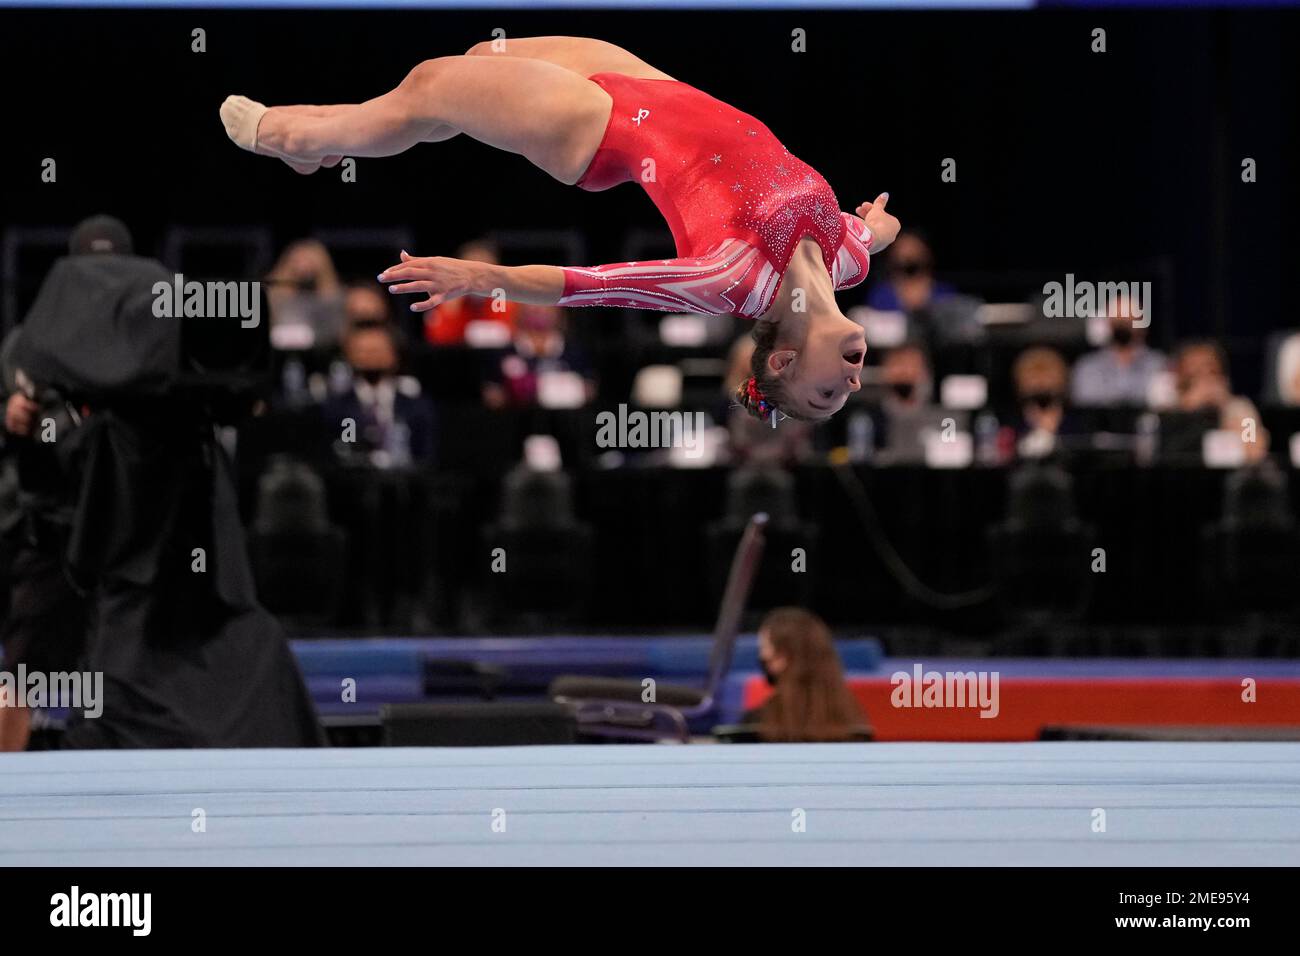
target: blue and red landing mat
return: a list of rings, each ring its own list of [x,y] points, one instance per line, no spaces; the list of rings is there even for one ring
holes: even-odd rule
[[[1300,864],[1300,743],[1087,743],[614,746],[423,749],[79,752],[0,755],[0,867],[522,865],[672,866],[1292,866]]]
[[[869,717],[878,741],[1033,741],[1049,728],[1065,726],[1141,726],[1292,729],[1300,735],[1300,661],[1283,659],[1031,658],[887,658],[874,638],[837,640],[850,687]],[[583,674],[699,685],[707,669],[711,638],[699,636],[641,638],[536,636],[491,638],[391,638],[296,640],[292,646],[321,715],[334,720],[376,715],[381,704],[443,699],[430,691],[428,664],[438,661],[470,661],[495,668],[500,673],[499,697],[538,699],[552,679],[562,674]],[[891,703],[895,673],[913,674],[918,664],[924,673],[997,673],[1000,705],[996,719],[982,718],[978,708],[894,708]],[[756,639],[751,635],[738,639],[732,672],[723,683],[716,714],[695,728],[700,734],[719,724],[734,724],[770,691],[758,672]],[[344,701],[341,689],[347,680],[355,681],[355,698]]]

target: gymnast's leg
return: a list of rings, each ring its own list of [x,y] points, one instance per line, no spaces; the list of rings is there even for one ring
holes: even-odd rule
[[[646,79],[673,80],[671,76],[655,68],[630,52],[606,41],[591,38],[564,36],[544,36],[540,37],[510,38],[481,42],[467,50],[467,55],[493,57],[505,56],[544,60],[586,77],[599,73],[613,73]]]
[[[603,136],[611,105],[610,97],[601,88],[569,70],[541,60],[458,56],[428,60],[417,66],[395,90],[360,104],[318,107],[266,108],[241,97],[230,97],[222,107],[222,118],[234,142],[261,154],[276,156],[304,171],[339,156],[377,157],[397,154],[419,143],[446,140],[462,132],[488,145],[523,156],[559,180],[571,184],[581,177]]]

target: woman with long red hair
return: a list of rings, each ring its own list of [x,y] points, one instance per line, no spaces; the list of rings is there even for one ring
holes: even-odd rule
[[[775,689],[773,695],[760,707],[746,714],[744,723],[757,725],[760,738],[766,742],[837,742],[864,739],[868,734],[865,716],[846,684],[841,663],[828,627],[817,615],[801,608],[787,607],[773,610],[761,622],[759,630],[759,658],[764,674]]]

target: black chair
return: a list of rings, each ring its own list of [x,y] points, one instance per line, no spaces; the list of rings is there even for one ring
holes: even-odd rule
[[[593,575],[593,534],[591,528],[574,516],[571,480],[562,472],[535,471],[522,465],[509,472],[504,483],[502,508],[498,520],[484,530],[483,545],[489,556],[499,548],[504,552],[505,573],[493,571],[489,560],[484,592],[485,614],[495,623],[516,626],[556,626],[583,620],[588,609]]]
[[[311,235],[328,249],[338,274],[344,277],[372,277],[382,269],[396,262],[401,249],[411,250],[415,248],[413,232],[407,226],[319,228]]]
[[[508,264],[515,263],[542,262],[561,263],[582,262],[587,260],[586,244],[582,231],[569,229],[521,229],[517,230],[494,230],[489,236],[500,254],[503,262]]]
[[[1092,532],[1075,515],[1072,478],[1057,466],[1036,464],[1022,467],[1010,477],[1008,518],[988,531],[991,564],[1003,613],[1015,624],[1031,625],[1082,619],[1092,593],[1091,558]]]
[[[259,276],[271,263],[273,244],[270,230],[263,226],[236,227],[174,226],[169,228],[163,240],[160,258],[169,268],[190,278],[209,277],[238,278]]]
[[[1201,465],[1203,461],[1203,439],[1205,434],[1218,426],[1219,416],[1217,411],[1212,409],[1191,412],[1171,411],[1161,413],[1159,428],[1159,458],[1162,463],[1174,465]]]
[[[704,688],[656,683],[653,702],[642,699],[646,690],[641,681],[615,678],[596,678],[580,675],[562,675],[553,681],[549,690],[551,698],[572,708],[582,734],[636,740],[674,739],[689,741],[691,720],[711,713],[715,709],[717,694],[731,665],[735,642],[764,548],[764,530],[769,517],[761,513],[752,516],[736,551],[716,624],[707,679]]]
[[[274,458],[259,483],[257,517],[250,534],[249,549],[259,596],[268,610],[297,624],[307,626],[333,623],[339,611],[346,566],[346,536],[329,522],[323,481],[311,467],[285,457]]]
[[[1289,613],[1297,607],[1296,569],[1300,562],[1300,541],[1291,509],[1286,475],[1267,460],[1258,465],[1238,470],[1225,481],[1223,519],[1205,529],[1204,593],[1211,598],[1215,612],[1225,616]]]
[[[800,606],[810,604],[813,575],[791,571],[791,554],[798,547],[810,556],[814,553],[818,536],[817,525],[802,521],[798,513],[794,478],[781,468],[756,466],[736,469],[728,476],[726,515],[705,528],[711,598],[720,600],[726,585],[729,564],[753,514],[764,513],[769,519],[764,531],[768,560],[760,564],[749,609],[752,614],[780,606]]]
[[[44,278],[58,259],[67,253],[72,226],[54,226],[32,227],[8,226],[3,231],[0,243],[0,316],[4,321],[0,329],[4,334],[18,325],[35,300]]]

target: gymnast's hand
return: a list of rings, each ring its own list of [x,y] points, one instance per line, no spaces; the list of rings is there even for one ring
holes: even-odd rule
[[[388,287],[390,293],[427,293],[428,299],[411,303],[410,310],[417,312],[425,312],[445,302],[474,292],[477,263],[446,257],[413,257],[402,250],[400,263],[387,269],[377,277],[379,281],[397,283]]]
[[[857,214],[862,217],[873,237],[869,252],[873,255],[881,251],[893,242],[899,233],[901,226],[900,221],[885,210],[889,196],[888,192],[880,194],[874,202],[861,204],[856,210]]]

